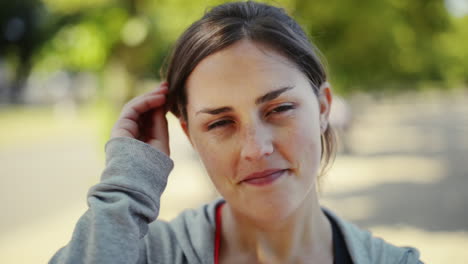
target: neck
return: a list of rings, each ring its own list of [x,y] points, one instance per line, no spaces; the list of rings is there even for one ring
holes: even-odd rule
[[[322,211],[319,205],[317,195],[315,191],[311,191],[308,196],[294,212],[280,221],[276,221],[261,222],[244,216],[238,213],[227,203],[222,212],[223,218],[222,246],[221,255],[231,255],[230,252],[238,254],[241,251],[244,258],[260,263],[303,263],[312,261],[315,263],[331,263],[333,259],[332,242],[332,235],[330,223]]]

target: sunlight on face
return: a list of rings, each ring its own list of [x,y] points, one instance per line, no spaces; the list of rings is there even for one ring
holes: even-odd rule
[[[311,191],[315,191],[315,178],[319,168],[321,148],[320,142],[319,107],[317,97],[305,76],[292,62],[267,47],[246,40],[242,40],[227,48],[211,55],[200,62],[190,76],[186,84],[188,100],[187,104],[188,126],[185,130],[192,144],[200,156],[208,173],[217,189],[233,208],[251,217],[285,217],[300,205]],[[253,184],[245,179],[265,175],[265,171],[279,171],[270,180],[261,184]]]

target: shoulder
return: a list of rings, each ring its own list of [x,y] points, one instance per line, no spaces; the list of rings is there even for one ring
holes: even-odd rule
[[[361,229],[355,225],[341,218],[329,210],[323,207],[323,211],[335,221],[343,234],[347,246],[354,263],[386,263],[415,264],[421,263],[419,259],[419,252],[417,249],[409,247],[398,247],[387,242],[380,238],[374,236],[368,231]]]
[[[196,209],[189,209],[185,210],[172,220],[168,222],[159,220],[152,222],[149,226],[149,231],[145,239],[148,250],[149,256],[154,255],[163,255],[173,260],[184,258],[189,259],[192,261],[198,260],[199,264],[212,260],[214,251],[215,219],[215,210],[218,204],[222,203],[225,200],[217,199]]]

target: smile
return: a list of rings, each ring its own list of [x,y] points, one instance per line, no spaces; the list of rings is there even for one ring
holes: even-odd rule
[[[257,186],[263,186],[271,184],[282,176],[286,174],[287,170],[274,170],[272,171],[267,171],[260,173],[256,173],[251,175],[241,182],[247,184]]]

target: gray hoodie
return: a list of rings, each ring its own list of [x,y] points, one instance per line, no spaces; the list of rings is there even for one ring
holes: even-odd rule
[[[106,167],[99,183],[90,189],[88,195],[88,204],[89,208],[77,223],[70,242],[56,253],[49,263],[161,263],[214,263],[215,207],[224,200],[218,199],[195,210],[186,210],[173,220],[169,222],[157,220],[160,206],[160,197],[166,185],[168,176],[173,167],[173,162],[169,157],[151,146],[135,139],[121,137],[112,139],[106,145]],[[336,221],[343,234],[347,246],[354,263],[362,264],[379,263],[420,263],[418,250],[411,248],[402,248],[391,245],[352,224],[341,219],[327,209],[322,209]]]

